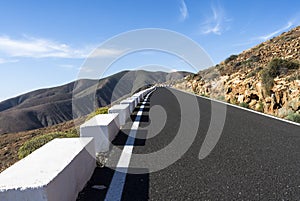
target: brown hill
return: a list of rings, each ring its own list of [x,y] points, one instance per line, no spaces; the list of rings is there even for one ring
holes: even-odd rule
[[[142,87],[146,85],[164,82],[170,80],[177,79],[188,74],[184,72],[173,73],[141,71],[124,71],[99,80],[80,80],[61,86],[52,88],[36,90],[2,102],[0,104],[0,134],[17,132],[52,126],[88,114],[94,110],[94,102],[90,103],[91,96],[96,95],[96,103],[98,107],[106,106],[119,99],[132,93]],[[77,97],[77,100],[81,103],[83,103],[78,115],[73,117],[72,104],[73,97]],[[92,105],[90,108],[88,104]]]

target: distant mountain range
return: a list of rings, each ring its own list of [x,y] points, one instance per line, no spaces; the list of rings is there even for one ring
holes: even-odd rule
[[[124,71],[99,80],[95,80],[83,79],[60,86],[51,88],[37,90],[0,102],[0,134],[17,132],[51,126],[60,123],[74,119],[73,118],[72,103],[73,97],[77,97],[77,100],[82,100],[82,109],[79,116],[85,115],[92,112],[93,107],[89,107],[83,102],[90,100],[92,96],[96,97],[96,103],[92,103],[99,107],[106,106],[117,100],[134,92],[145,86],[168,81],[177,80],[182,78],[190,73],[184,72],[174,72],[170,73],[162,72],[151,72],[139,70],[140,71]]]

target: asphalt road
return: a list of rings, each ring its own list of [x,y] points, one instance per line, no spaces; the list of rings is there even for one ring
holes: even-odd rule
[[[153,136],[148,139],[136,139],[133,154],[145,155],[157,152],[170,145],[180,150],[188,141],[174,142],[180,130],[184,130],[187,140],[192,136],[196,128],[195,138],[188,150],[173,163],[167,167],[154,172],[155,162],[146,160],[137,168],[138,162],[133,156],[128,172],[143,171],[143,174],[127,174],[121,200],[300,200],[300,127],[295,125],[230,106],[227,106],[226,118],[221,135],[216,145],[208,156],[200,160],[199,153],[204,140],[207,135],[211,121],[211,101],[169,88],[158,88],[150,97],[149,103],[145,106],[137,137]],[[83,191],[79,195],[78,200],[104,200],[112,178],[115,172],[112,168],[97,168],[91,180]],[[133,122],[129,120],[114,142],[121,150],[126,141],[128,130]],[[160,165],[171,158],[178,158],[178,152],[163,152],[156,162]],[[107,188],[101,190],[92,188],[93,185],[103,185]],[[200,115],[200,119],[192,118],[197,111]],[[159,121],[164,126],[160,129],[152,124],[159,124]],[[156,117],[155,112],[162,117],[157,121],[152,117]],[[110,159],[118,158],[118,154],[112,153]],[[225,106],[221,103],[215,103],[216,108]],[[187,107],[184,112],[183,104]],[[196,106],[192,103],[196,99]],[[136,118],[134,113],[131,119]]]

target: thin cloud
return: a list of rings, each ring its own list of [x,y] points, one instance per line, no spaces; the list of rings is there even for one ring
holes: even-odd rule
[[[226,17],[224,8],[220,5],[214,6],[216,5],[212,5],[211,8],[211,13],[210,17],[208,17],[202,25],[202,34],[212,34],[221,35],[224,31],[228,29],[228,28],[227,24],[230,20]]]
[[[67,69],[73,69],[75,66],[71,64],[60,64],[62,65],[58,65],[61,67]]]
[[[180,3],[181,4],[180,7],[180,21],[184,21],[188,18],[189,14],[188,9],[184,0],[181,0]]]
[[[11,63],[15,63],[19,61],[15,59],[8,59],[0,58],[0,64]]]
[[[13,39],[7,36],[0,36],[0,52],[8,57],[20,57],[43,58],[47,57],[66,58],[86,58],[88,51],[84,50],[75,49],[66,44],[52,41],[47,39],[43,39],[30,37],[25,37],[21,39]]]
[[[257,37],[258,40],[264,40],[262,41],[268,40],[273,37],[282,32],[290,28],[294,25],[292,21],[289,21],[284,27],[280,28],[277,30],[265,35]]]
[[[67,44],[53,41],[48,39],[44,39],[31,37],[26,36],[21,39],[13,39],[7,36],[0,36],[0,54],[7,58],[6,60],[0,60],[0,63],[3,63],[9,60],[9,58],[27,57],[30,58],[56,58],[77,59],[81,59],[89,57],[101,57],[101,58],[114,56],[119,55],[125,51],[121,50],[112,48],[95,48],[95,46],[88,46],[81,48],[74,48]],[[70,66],[60,66],[67,68]]]
[[[126,51],[128,50],[115,49],[113,48],[98,48],[93,51],[93,53],[88,57],[93,57],[91,58],[97,57],[95,58],[101,57],[99,58],[106,57],[113,57],[118,56],[125,52]]]
[[[244,42],[237,43],[232,45],[234,47],[246,46],[251,45],[256,42],[257,42],[257,39],[251,39],[251,40]]]
[[[255,37],[245,42],[239,43],[232,45],[237,47],[240,46],[246,46],[251,45],[255,43],[266,41],[270,39],[287,30],[294,26],[295,24],[293,20],[289,20],[286,25],[272,32],[261,36]]]
[[[85,67],[80,67],[78,70],[82,73],[90,73],[95,72],[95,67],[91,67],[83,66]]]

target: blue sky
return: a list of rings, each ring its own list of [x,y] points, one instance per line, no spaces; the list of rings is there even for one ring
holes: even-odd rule
[[[222,0],[217,1],[187,0],[141,0],[121,1],[111,0],[85,1],[81,0],[75,1],[48,1],[44,0],[38,1],[21,1],[7,0],[0,2],[0,101],[36,89],[60,85],[77,79],[80,68],[89,54],[106,40],[127,31],[146,28],[159,28],[171,30],[187,36],[199,44],[209,55],[215,64],[225,59],[230,55],[238,53],[292,28],[299,25],[300,15],[300,1],[273,1],[262,1],[254,0],[250,1]],[[188,70],[188,65],[183,63],[181,59],[164,53],[153,52],[147,53],[143,52],[130,55],[119,60],[115,65],[115,71],[126,69],[134,69],[153,64],[159,64],[169,69]],[[103,54],[111,54],[114,52],[103,52]]]

